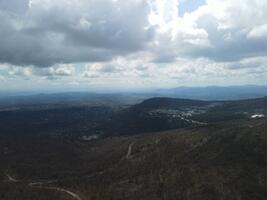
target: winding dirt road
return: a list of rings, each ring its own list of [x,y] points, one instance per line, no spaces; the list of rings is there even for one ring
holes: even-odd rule
[[[73,192],[66,189],[61,188],[57,187],[52,187],[44,186],[42,185],[47,184],[55,182],[56,181],[48,181],[44,182],[33,182],[26,184],[29,186],[27,187],[36,188],[48,190],[52,190],[64,193],[67,195],[71,196],[73,199],[78,200],[82,200],[82,198],[80,196]],[[18,180],[14,178],[8,174],[5,174],[8,179],[8,182],[16,183],[19,182],[24,182],[26,183],[30,181],[21,180]]]
[[[78,195],[73,192],[72,192],[68,190],[56,187],[52,187],[40,186],[36,186],[32,185],[31,187],[29,184],[30,187],[35,188],[43,189],[48,190],[52,190],[64,193],[72,197],[73,199],[78,200],[82,200]]]

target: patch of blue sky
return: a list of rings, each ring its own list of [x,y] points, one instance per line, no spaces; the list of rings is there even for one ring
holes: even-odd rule
[[[179,16],[182,17],[183,17],[185,13],[190,13],[196,10],[201,6],[206,4],[206,0],[181,0],[179,3]]]

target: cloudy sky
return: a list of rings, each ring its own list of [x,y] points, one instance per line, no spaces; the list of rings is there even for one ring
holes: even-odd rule
[[[0,0],[0,91],[12,90],[79,89],[107,89],[158,88],[184,86],[235,85],[250,84],[267,85],[267,0],[104,0]]]

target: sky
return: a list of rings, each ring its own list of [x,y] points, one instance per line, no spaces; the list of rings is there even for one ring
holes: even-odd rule
[[[103,0],[0,0],[0,91],[59,90],[111,90],[119,89],[123,90],[176,87],[180,86],[235,85],[267,85],[267,0]]]

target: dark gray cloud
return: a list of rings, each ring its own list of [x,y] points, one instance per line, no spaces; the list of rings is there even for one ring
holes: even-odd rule
[[[118,56],[127,58],[127,55],[138,52],[138,60],[146,59],[147,62],[166,63],[174,63],[180,58],[195,59],[204,57],[217,62],[235,62],[247,57],[259,57],[267,54],[267,4],[260,0],[244,0],[241,6],[239,0],[207,0],[206,4],[192,12],[185,14],[182,18],[178,16],[178,10],[174,7],[178,5],[178,0],[166,0],[162,1],[150,0],[42,0],[0,0],[0,63],[7,63],[19,66],[27,66],[48,67],[58,64],[67,63],[100,62],[112,61]],[[151,58],[148,62],[143,53],[150,54]],[[102,72],[108,71],[112,72],[111,66]]]
[[[5,10],[5,11],[14,13],[18,14],[22,14],[26,12],[28,9],[29,4],[29,0],[0,0],[0,6],[1,10]]]
[[[18,0],[6,1],[2,0],[0,3],[0,41],[1,45],[0,50],[0,62],[21,65],[49,66],[58,63],[90,62],[91,61],[107,61],[118,55],[122,56],[145,48],[148,42],[153,38],[154,28],[150,26],[148,20],[149,8],[146,1],[136,0],[138,1],[123,0],[114,1],[112,0],[67,1],[60,0],[56,1],[33,0],[30,5],[29,2],[24,0]]]

